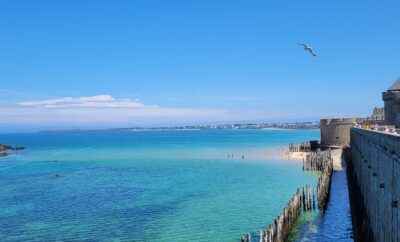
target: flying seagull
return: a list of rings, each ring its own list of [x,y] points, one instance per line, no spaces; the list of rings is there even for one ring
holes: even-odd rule
[[[305,50],[309,52],[315,57],[316,57],[316,55],[313,51],[313,49],[309,46],[305,44],[301,43],[298,44],[304,47],[304,51]]]

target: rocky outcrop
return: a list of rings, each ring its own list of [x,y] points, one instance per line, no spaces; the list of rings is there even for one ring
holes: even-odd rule
[[[22,147],[14,147],[1,144],[0,145],[0,151],[11,150],[23,150],[26,148]]]
[[[10,150],[15,151],[23,150],[26,148],[22,147],[14,147],[1,144],[0,145],[0,157],[4,157],[9,155],[9,153],[4,151]]]
[[[5,152],[1,152],[0,155],[0,157],[4,157],[9,155],[9,153]]]

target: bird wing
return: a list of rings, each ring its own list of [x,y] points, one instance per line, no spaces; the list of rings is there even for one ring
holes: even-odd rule
[[[302,43],[297,43],[300,45],[306,48],[307,48],[307,45]]]
[[[309,48],[307,49],[315,58],[316,55],[312,49],[313,48]]]

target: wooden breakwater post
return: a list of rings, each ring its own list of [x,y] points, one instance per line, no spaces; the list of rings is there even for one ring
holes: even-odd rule
[[[333,163],[332,152],[330,149],[323,151],[317,150],[319,151],[309,153],[303,161],[303,170],[311,170],[322,171],[322,173],[318,180],[317,187],[318,206],[319,210],[324,211],[325,208],[328,201],[330,189],[331,179],[333,171]]]
[[[319,179],[317,185],[318,206],[318,207],[322,212],[325,210],[329,197],[331,181],[333,170],[333,163],[331,159],[330,162],[326,164],[324,168],[323,169],[322,174]]]
[[[287,237],[293,225],[301,212],[316,210],[316,201],[318,204],[318,209],[322,212],[324,211],[329,198],[330,186],[333,169],[333,160],[331,154],[331,150],[323,151],[319,150],[315,152],[311,152],[303,162],[303,170],[314,170],[322,172],[316,187],[309,185],[297,189],[296,192],[288,202],[282,213],[277,216],[274,221],[263,230],[260,230],[257,237],[254,241],[265,242],[283,242]],[[246,236],[242,236],[240,241],[249,242],[253,239],[249,232]]]
[[[290,143],[289,146],[289,152],[310,152],[312,147],[311,146],[311,142],[301,142],[303,143],[293,144],[295,143]]]
[[[322,170],[330,164],[328,163],[333,163],[332,152],[330,149],[324,151],[318,150],[314,152],[310,152],[306,155],[306,159],[303,159],[303,170],[307,170],[324,171]]]
[[[324,151],[318,150],[318,151],[307,154],[306,158],[303,162],[303,170],[309,170],[322,171],[322,173],[318,180],[317,187],[316,186],[318,201],[318,206],[319,210],[323,212],[326,207],[328,201],[330,189],[331,179],[333,171],[333,164],[332,151],[329,149]]]

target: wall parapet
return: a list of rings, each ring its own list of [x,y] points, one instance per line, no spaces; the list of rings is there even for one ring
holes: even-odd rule
[[[390,101],[394,100],[399,101],[400,99],[400,92],[386,91],[388,92],[383,92],[382,95],[382,100],[385,101]]]
[[[395,242],[400,241],[400,214],[399,209],[400,187],[400,136],[392,134],[356,128],[351,128],[350,134],[351,140],[350,144],[351,160],[349,166],[349,175],[352,176],[352,180],[357,185],[360,195],[357,200],[362,202],[366,219],[369,223],[375,241],[391,241]]]

